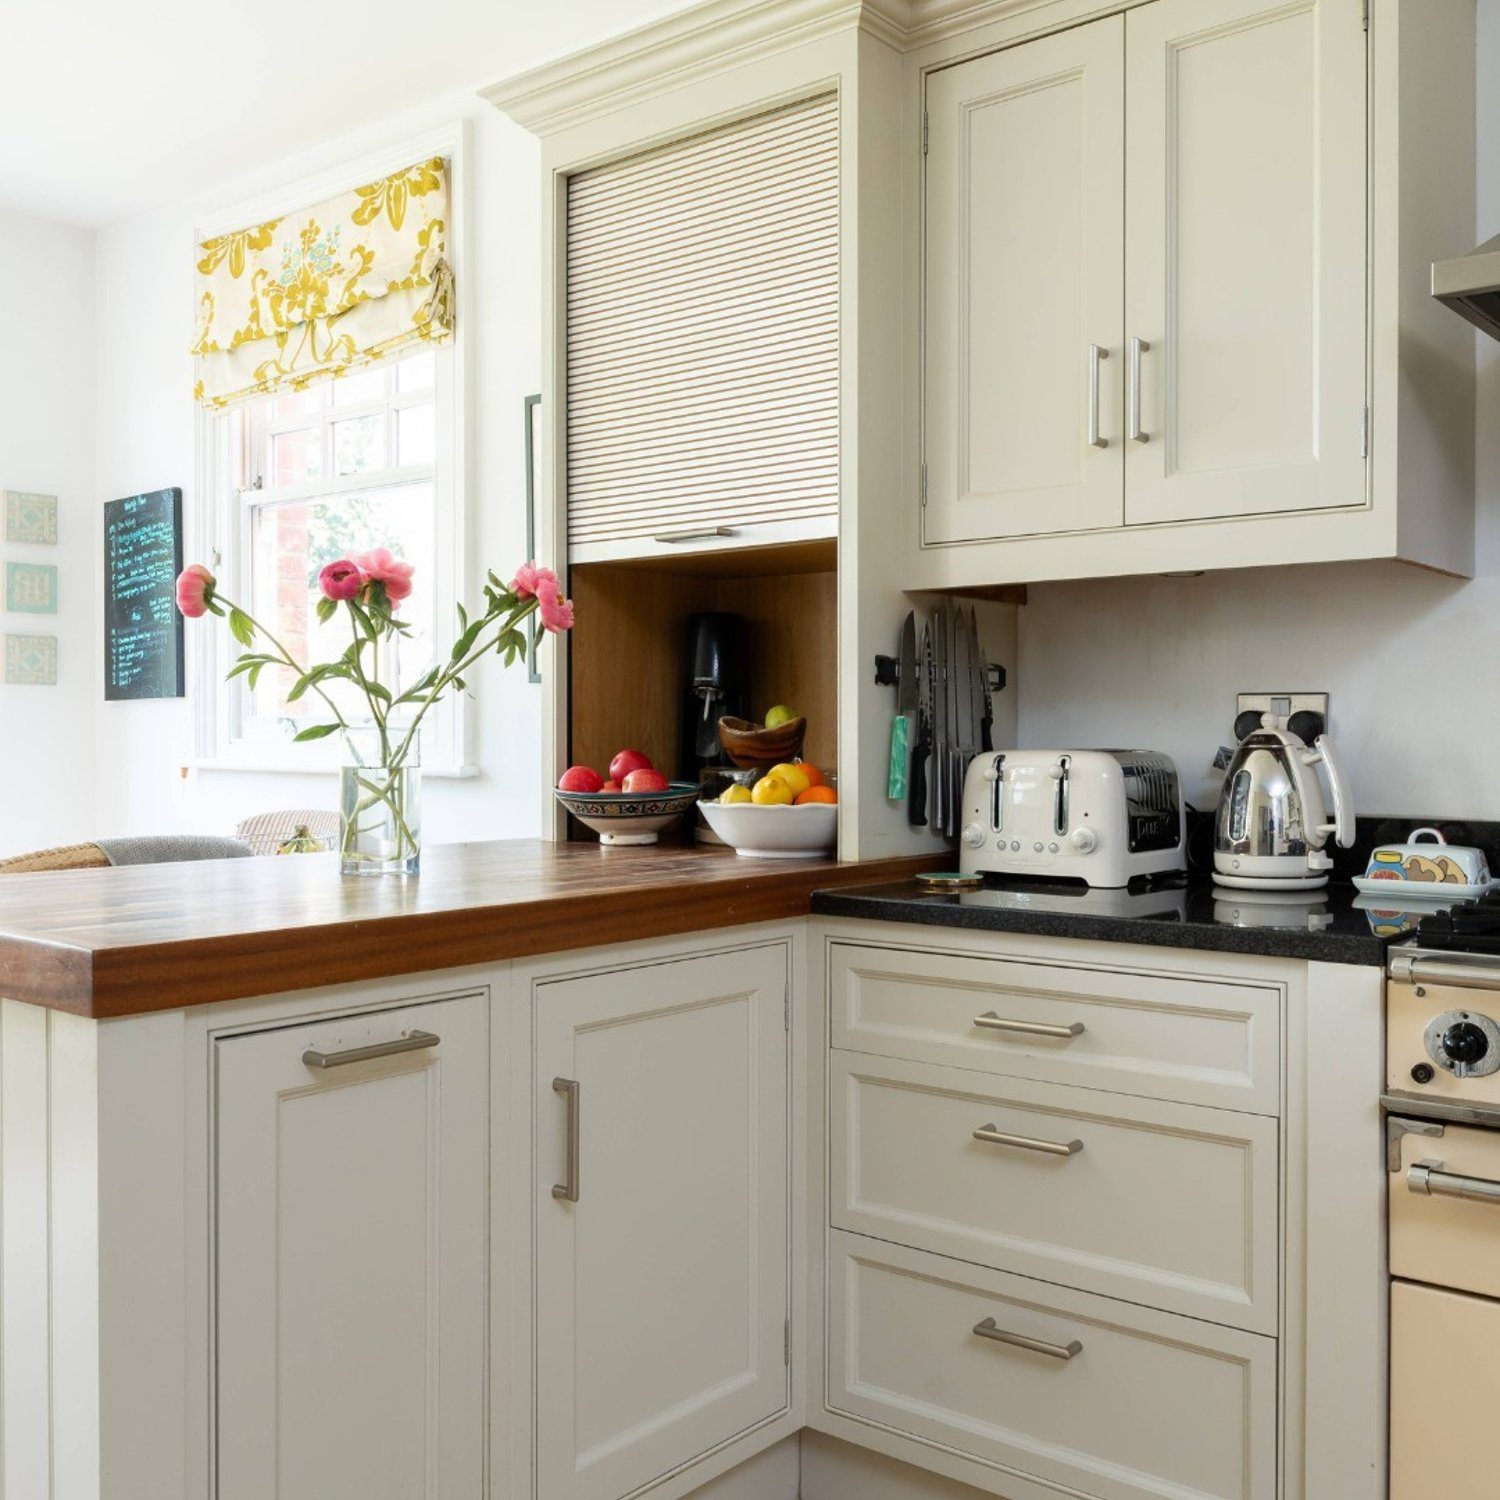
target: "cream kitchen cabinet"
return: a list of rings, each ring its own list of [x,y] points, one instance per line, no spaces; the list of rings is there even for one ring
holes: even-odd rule
[[[488,1131],[488,1000],[480,993],[451,999],[227,1037],[214,1043],[215,1122],[213,1258],[216,1500],[406,1500],[467,1500],[481,1492],[486,1448],[484,1307],[487,1278]]]
[[[1472,340],[1421,299],[1438,223],[1458,242],[1473,213],[1453,106],[1415,104],[1443,83],[1464,95],[1462,4],[1420,37],[1409,5],[1373,3],[1368,32],[1362,0],[1155,0],[1033,40],[1015,22],[995,27],[995,52],[936,48],[912,63],[922,108],[920,505],[912,586],[979,584],[1366,556],[1397,556],[1462,573],[1472,568]],[[1456,409],[1419,418],[1405,401],[1417,377],[1426,391],[1446,390]]]
[[[536,983],[534,988],[536,1493],[544,1500],[614,1500],[675,1472],[788,1411],[791,1399],[790,1298],[789,1028],[791,948],[782,942]]]

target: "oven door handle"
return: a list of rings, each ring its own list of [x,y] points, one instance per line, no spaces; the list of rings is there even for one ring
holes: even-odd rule
[[[1391,956],[1389,972],[1392,979],[1413,984],[1427,983],[1500,992],[1500,966],[1494,962],[1468,961],[1462,958],[1418,957],[1397,953]]]
[[[1411,1165],[1406,1176],[1409,1192],[1422,1195],[1455,1198],[1467,1201],[1500,1205],[1500,1181],[1446,1172],[1443,1161],[1425,1160]]]

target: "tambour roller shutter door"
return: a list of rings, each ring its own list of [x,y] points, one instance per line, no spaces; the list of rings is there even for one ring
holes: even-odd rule
[[[674,530],[828,518],[832,534],[838,495],[839,142],[837,97],[828,94],[570,178],[567,201],[567,466],[570,545],[640,541]]]

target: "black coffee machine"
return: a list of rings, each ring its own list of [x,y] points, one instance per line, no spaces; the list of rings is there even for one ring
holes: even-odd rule
[[[703,769],[728,764],[718,741],[717,726],[721,716],[745,717],[747,705],[745,639],[745,621],[738,615],[717,612],[694,614],[688,619],[687,658],[689,668],[682,713],[680,773],[684,779],[697,782]]]

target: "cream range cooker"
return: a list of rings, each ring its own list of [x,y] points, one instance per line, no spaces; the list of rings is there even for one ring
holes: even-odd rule
[[[1500,1384],[1500,900],[1496,894],[1421,921],[1414,942],[1391,949],[1386,994],[1386,1111],[1391,1291],[1390,1500],[1490,1500],[1497,1492],[1493,1466],[1453,1434],[1473,1433],[1488,1450]]]

